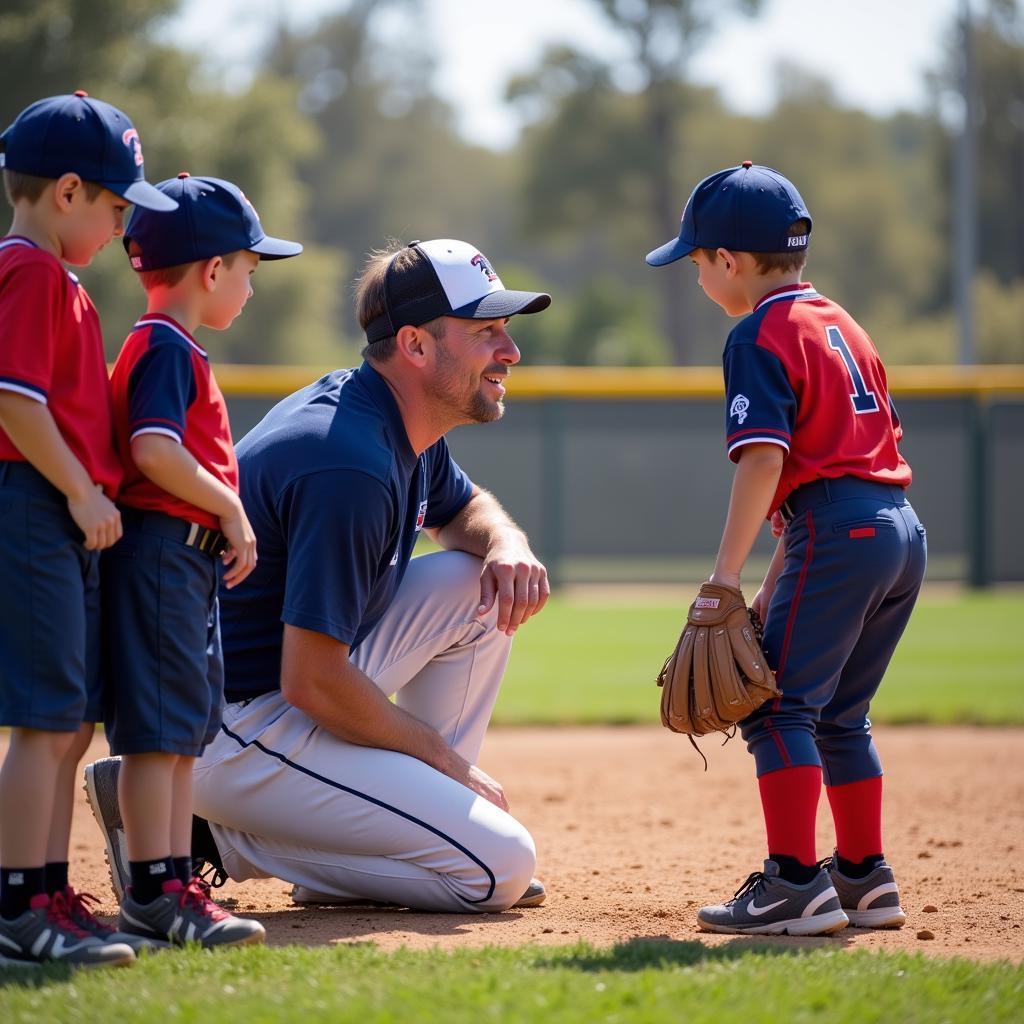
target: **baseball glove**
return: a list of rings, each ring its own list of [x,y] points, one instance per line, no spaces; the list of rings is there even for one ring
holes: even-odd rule
[[[732,733],[736,723],[748,716],[766,700],[781,694],[761,648],[763,630],[756,612],[748,608],[739,589],[706,582],[688,611],[687,622],[673,652],[666,661],[656,681],[662,689],[661,720],[668,729],[695,737],[715,731]]]

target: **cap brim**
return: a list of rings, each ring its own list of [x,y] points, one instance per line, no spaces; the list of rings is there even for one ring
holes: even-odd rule
[[[457,318],[478,319],[495,319],[508,317],[518,314],[527,314],[539,312],[547,308],[551,302],[551,296],[545,293],[537,293],[502,289],[487,294],[479,299],[453,310],[449,315]]]
[[[105,187],[124,198],[134,205],[157,212],[170,212],[178,208],[178,202],[147,182],[143,181],[136,181],[128,184],[99,182]]]
[[[695,246],[685,243],[680,238],[676,238],[647,254],[646,263],[652,266],[664,266],[687,256],[694,250]]]
[[[268,236],[265,236],[262,240],[248,248],[248,250],[261,256],[261,258],[270,260],[288,258],[300,254],[303,250],[302,244]]]

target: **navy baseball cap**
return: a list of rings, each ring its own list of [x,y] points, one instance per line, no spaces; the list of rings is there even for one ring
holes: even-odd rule
[[[743,252],[774,253],[801,251],[808,247],[810,226],[805,234],[790,236],[789,231],[794,222],[802,218],[811,223],[811,217],[798,191],[790,181],[773,169],[753,164],[748,159],[739,166],[725,169],[708,176],[697,185],[685,206],[678,237],[649,253],[645,261],[652,266],[666,265],[688,255],[697,248],[724,249]]]
[[[393,273],[394,257],[385,272],[384,289],[386,312],[373,320],[365,328],[367,339],[370,343],[394,336],[403,325],[418,326],[443,315],[464,319],[499,319],[522,313],[537,313],[550,305],[551,297],[547,294],[506,289],[487,258],[469,243],[451,239],[435,239],[428,241],[414,241],[408,245],[420,258],[400,274]]]
[[[138,271],[155,270],[208,259],[241,250],[253,251],[263,259],[282,259],[300,254],[304,250],[301,244],[268,236],[264,231],[255,208],[241,190],[230,182],[212,177],[192,176],[184,171],[175,178],[158,183],[156,189],[175,204],[174,213],[155,214],[139,209],[134,209],[125,229],[123,242],[133,268]],[[129,247],[133,241],[138,248],[134,254]]]
[[[145,181],[142,148],[138,133],[122,111],[79,90],[73,94],[50,97],[33,103],[22,112],[0,137],[3,147],[2,166],[12,171],[53,179],[76,172],[83,180],[99,184],[135,205],[161,211],[174,210],[176,203]]]

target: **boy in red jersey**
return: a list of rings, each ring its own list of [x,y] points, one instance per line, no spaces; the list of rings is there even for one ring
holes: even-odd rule
[[[778,172],[746,162],[707,177],[696,187],[684,210],[679,236],[646,256],[655,267],[689,256],[699,272],[699,285],[728,315],[745,317],[730,333],[724,351],[727,447],[737,471],[712,581],[738,588],[742,569],[764,519],[770,516],[779,544],[753,605],[765,622],[764,649],[783,694],[746,718],[740,729],[755,760],[767,835],[768,859],[725,904],[701,908],[697,923],[708,932],[820,935],[847,926],[900,927],[905,920],[892,870],[883,857],[881,832],[882,770],[866,713],[912,611],[927,563],[925,531],[905,496],[912,472],[896,448],[903,431],[887,390],[885,369],[869,337],[849,314],[801,280],[812,222],[797,189]],[[815,816],[823,780],[836,826],[835,856],[818,863],[815,848]]]
[[[5,192],[15,211],[12,227],[0,243],[0,572],[4,584],[0,620],[0,724],[13,727],[0,778],[0,966],[33,966],[49,961],[91,966],[131,962],[137,944],[102,924],[88,911],[88,898],[68,886],[68,854],[76,768],[102,712],[99,661],[99,553],[121,536],[120,518],[114,503],[122,473],[114,446],[111,403],[98,316],[85,290],[63,264],[87,266],[98,251],[121,232],[123,213],[133,203],[171,210],[175,204],[144,181],[141,142],[129,119],[118,109],[80,93],[43,99],[27,107],[1,137]]]
[[[126,471],[120,497],[125,538],[103,558],[104,656],[113,691],[108,729],[113,757],[86,768],[87,795],[107,838],[112,875],[121,905],[119,927],[127,933],[179,944],[194,940],[207,947],[264,941],[260,923],[231,916],[210,900],[206,886],[192,874],[192,764],[219,729],[223,699],[223,673],[217,603],[218,559],[225,564],[224,583],[230,589],[245,578],[256,564],[256,541],[238,495],[238,471],[225,404],[204,351],[192,337],[198,326],[227,330],[252,293],[250,279],[260,261],[298,255],[303,246],[267,236],[244,193],[227,181],[183,174],[156,187],[178,205],[175,213],[156,215],[136,209],[125,230],[125,247],[147,293],[147,309],[126,340],[112,373],[115,427]],[[123,815],[127,851],[112,847],[107,818]]]

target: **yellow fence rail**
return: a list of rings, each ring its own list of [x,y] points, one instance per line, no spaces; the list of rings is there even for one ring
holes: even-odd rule
[[[553,398],[602,399],[715,398],[723,394],[721,370],[717,367],[664,367],[624,368],[546,366],[513,368],[508,386],[510,400],[537,400]],[[971,395],[985,399],[1007,396],[1024,396],[1024,365],[985,365],[981,366],[899,366],[888,368],[888,379],[892,394],[919,397],[951,397]],[[222,391],[229,397],[265,397],[284,396],[314,381],[335,367],[220,364],[215,372]]]

